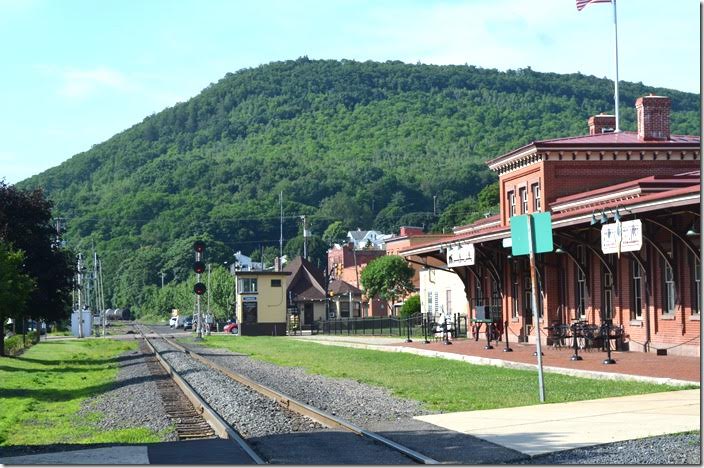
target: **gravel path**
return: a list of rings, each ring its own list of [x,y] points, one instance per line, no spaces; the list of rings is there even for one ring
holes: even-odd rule
[[[170,419],[165,412],[158,389],[145,360],[146,355],[138,350],[125,353],[118,358],[119,371],[113,388],[97,397],[85,401],[79,414],[85,415],[91,412],[100,412],[103,418],[95,425],[99,430],[107,430],[123,428],[145,427],[156,432],[162,432],[165,441],[173,441],[178,440]]]

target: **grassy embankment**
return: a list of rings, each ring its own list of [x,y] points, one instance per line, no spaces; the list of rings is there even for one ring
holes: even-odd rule
[[[0,446],[23,445],[111,443],[132,443],[155,442],[162,440],[159,434],[142,427],[107,431],[98,429],[94,426],[101,418],[101,414],[96,412],[85,415],[78,414],[83,401],[111,388],[118,372],[117,357],[124,352],[138,347],[136,342],[122,342],[110,340],[68,340],[64,341],[41,342],[29,349],[18,358],[0,358]]]
[[[427,408],[442,411],[466,411],[538,404],[537,371],[527,371],[477,365],[437,358],[423,357],[411,354],[366,350],[307,343],[279,337],[250,337],[210,336],[205,338],[204,345],[224,348],[279,365],[303,367],[308,373],[340,378],[346,378],[377,386],[389,388],[394,395],[423,402]],[[678,387],[644,383],[580,378],[545,372],[546,402],[551,403],[585,400],[683,389]]]

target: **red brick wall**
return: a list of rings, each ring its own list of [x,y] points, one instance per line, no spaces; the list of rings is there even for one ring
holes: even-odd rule
[[[701,161],[687,160],[670,161],[632,160],[625,161],[545,161],[543,171],[544,183],[543,194],[544,204],[554,202],[557,198],[604,187],[618,183],[655,175],[660,176],[666,176],[698,169]]]

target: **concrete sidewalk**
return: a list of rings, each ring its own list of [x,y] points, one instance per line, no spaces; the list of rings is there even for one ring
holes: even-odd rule
[[[700,389],[572,402],[467,412],[461,412],[422,416],[415,418],[453,431],[477,437],[531,456],[582,447],[687,431],[700,430]]]

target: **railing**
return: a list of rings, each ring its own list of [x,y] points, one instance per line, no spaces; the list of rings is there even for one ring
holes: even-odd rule
[[[377,317],[347,318],[317,321],[312,328],[312,334],[351,335],[388,336],[409,337],[417,338],[432,335],[432,326],[440,323],[440,319],[434,318],[425,314],[418,313],[407,318],[393,317]],[[448,324],[453,331],[453,337],[467,337],[467,317],[457,313],[450,316]]]

